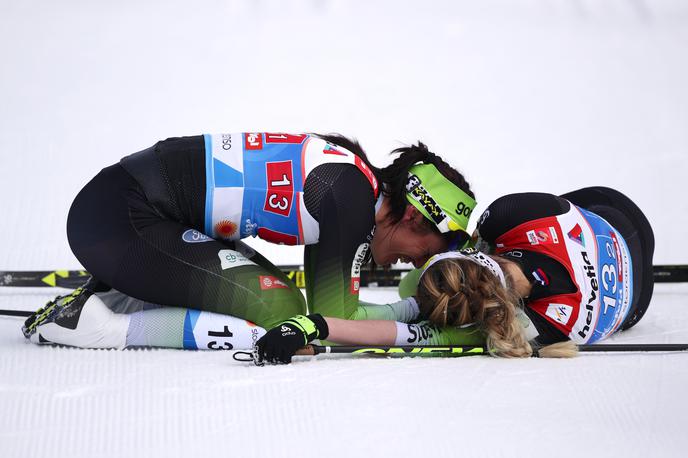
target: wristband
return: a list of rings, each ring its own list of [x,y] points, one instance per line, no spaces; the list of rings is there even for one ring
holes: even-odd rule
[[[311,340],[316,339],[326,339],[329,335],[329,327],[326,320],[322,315],[318,314],[311,314],[307,316],[315,326],[317,330],[317,335]]]
[[[329,328],[325,319],[319,314],[312,314],[307,316],[301,315],[295,316],[284,322],[298,327],[303,333],[307,343],[317,339],[326,339],[329,334]]]

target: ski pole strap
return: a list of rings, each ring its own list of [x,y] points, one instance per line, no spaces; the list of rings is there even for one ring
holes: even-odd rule
[[[256,360],[253,355],[253,352],[245,351],[235,351],[232,356],[235,361],[242,362],[255,362]]]

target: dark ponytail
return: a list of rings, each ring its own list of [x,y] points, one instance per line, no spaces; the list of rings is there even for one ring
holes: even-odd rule
[[[380,179],[380,169],[372,165],[363,149],[357,140],[348,138],[339,134],[309,134],[315,137],[320,138],[328,142],[341,147],[351,152],[360,158],[373,173],[378,180]]]
[[[380,170],[377,176],[384,183],[383,192],[389,198],[391,207],[390,218],[392,223],[398,222],[403,216],[408,202],[406,198],[406,185],[409,169],[415,164],[420,162],[434,165],[440,173],[473,198],[475,196],[464,176],[439,157],[430,151],[424,143],[418,141],[418,144],[394,149],[390,154],[399,154],[392,164]],[[433,226],[428,220],[428,225]]]

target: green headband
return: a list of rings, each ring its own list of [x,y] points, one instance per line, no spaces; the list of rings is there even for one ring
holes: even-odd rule
[[[441,233],[461,230],[465,232],[472,212],[476,205],[476,201],[461,189],[439,172],[433,164],[417,164],[410,168],[406,185],[407,199],[418,211],[435,224]]]

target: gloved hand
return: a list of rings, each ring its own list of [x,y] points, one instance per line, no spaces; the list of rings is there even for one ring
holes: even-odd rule
[[[257,363],[265,362],[274,363],[290,363],[296,351],[316,339],[323,339],[327,338],[329,331],[327,323],[323,317],[319,314],[312,314],[307,316],[299,315],[289,319],[268,330],[266,334],[257,341],[255,350],[257,359]]]

